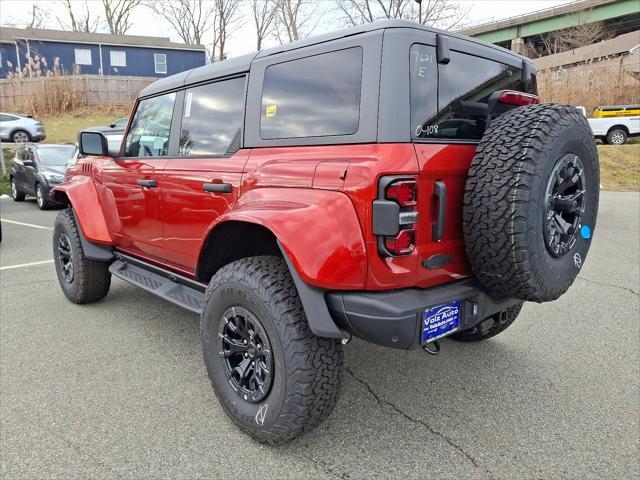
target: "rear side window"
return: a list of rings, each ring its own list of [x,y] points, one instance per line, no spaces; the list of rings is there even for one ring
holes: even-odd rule
[[[356,47],[348,49],[317,55],[269,66],[265,72],[261,111],[261,138],[266,140],[292,138],[344,135],[354,134],[358,131],[362,74],[362,48]]]
[[[243,120],[243,109],[245,94],[245,77],[242,77],[199,86],[186,90],[182,119],[179,152],[179,156],[196,155],[223,155],[231,153],[239,148],[239,143]]]
[[[453,51],[449,54],[451,59],[448,64],[440,64],[437,69],[438,101],[437,115],[430,117],[426,115],[424,120],[414,118],[414,138],[433,138],[467,140],[479,140],[483,136],[486,126],[489,96],[496,91],[506,89],[524,92],[521,69],[494,61]],[[419,91],[415,75],[411,75],[412,113],[423,108],[433,100],[427,97],[427,93]],[[417,51],[421,56],[425,52],[433,52],[433,48],[415,44],[411,52]],[[531,83],[535,89],[535,82]]]
[[[176,96],[175,92],[140,101],[127,136],[125,144],[125,157],[167,156],[168,152],[169,141],[173,109]]]

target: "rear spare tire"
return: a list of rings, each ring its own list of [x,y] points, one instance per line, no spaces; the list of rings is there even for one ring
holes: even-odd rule
[[[463,212],[466,249],[471,266],[479,281],[492,296],[509,297],[527,301],[545,302],[556,299],[568,289],[584,264],[595,226],[599,199],[599,167],[597,151],[587,120],[573,107],[564,105],[540,104],[513,109],[492,121],[479,144],[471,165],[466,185]]]

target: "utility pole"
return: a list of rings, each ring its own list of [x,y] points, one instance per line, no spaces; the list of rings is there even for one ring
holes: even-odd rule
[[[3,176],[6,176],[6,168],[1,139],[0,142],[0,162]]]
[[[419,18],[419,24],[422,24],[422,0],[415,0],[416,4],[417,2],[419,6],[419,15],[418,20]]]

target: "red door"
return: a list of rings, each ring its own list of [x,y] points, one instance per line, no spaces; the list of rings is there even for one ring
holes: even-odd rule
[[[165,250],[164,257],[175,268],[190,274],[195,273],[199,252],[211,224],[221,215],[231,209],[238,196],[243,170],[251,150],[239,150],[232,156],[225,158],[182,158],[170,159],[165,166],[162,178],[162,216],[164,227]]]
[[[163,258],[164,244],[161,214],[161,175],[167,158],[119,158],[104,166],[101,173],[104,190],[104,194],[110,197],[104,204],[115,208],[116,212],[107,212],[107,216],[111,221],[109,226],[119,250],[154,260]]]

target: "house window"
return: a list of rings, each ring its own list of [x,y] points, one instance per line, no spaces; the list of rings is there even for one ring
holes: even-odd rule
[[[112,67],[125,67],[127,66],[126,61],[126,52],[124,51],[117,51],[114,50],[110,51],[110,63]]]
[[[154,54],[155,73],[164,74],[168,73],[167,72],[167,65],[166,54]]]
[[[75,49],[75,65],[92,65],[91,50],[89,49]]]

